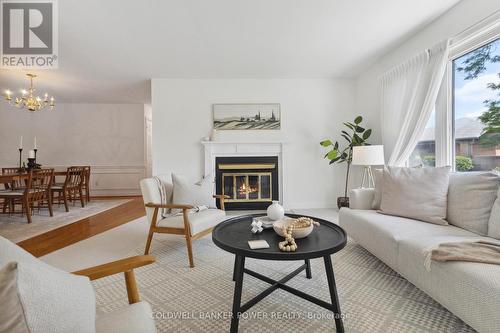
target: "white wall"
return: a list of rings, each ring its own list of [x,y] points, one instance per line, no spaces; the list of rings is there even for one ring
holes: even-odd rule
[[[281,131],[219,131],[219,141],[253,142],[258,141],[282,141],[286,143],[284,157],[284,175],[286,179],[286,205],[292,208],[307,207],[332,207],[336,205],[336,197],[342,193],[345,173],[345,166],[331,166],[323,159],[324,151],[319,144],[320,140],[339,134],[342,121],[353,120],[353,87],[351,80],[303,79],[153,79],[152,85],[153,131],[153,174],[162,174],[174,172],[182,173],[195,179],[202,176],[204,159],[201,138],[210,135],[212,127],[212,103],[281,103],[282,125]]]
[[[4,103],[0,103],[0,166],[17,166],[19,137],[24,136],[23,160],[26,160],[28,152],[33,146],[33,137],[37,136],[38,148],[38,162],[45,166],[53,166],[59,169],[71,165],[92,165],[92,194],[96,195],[131,194],[138,194],[138,181],[145,176],[144,106],[140,104],[57,104],[55,110],[44,110],[40,112],[30,112],[13,108]]]
[[[396,48],[379,59],[376,63],[372,65],[356,78],[355,83],[355,108],[358,113],[365,115],[370,126],[376,129],[374,139],[380,142],[381,138],[378,134],[380,133],[380,90],[378,77],[390,68],[403,62],[417,53],[445,39],[454,37],[466,29],[490,15],[496,11],[500,10],[500,1],[496,0],[463,0],[447,12],[423,29],[405,41]]]

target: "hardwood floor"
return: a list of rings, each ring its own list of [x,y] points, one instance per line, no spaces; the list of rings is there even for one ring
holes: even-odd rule
[[[131,197],[131,200],[121,205],[73,223],[20,242],[17,244],[29,252],[38,257],[49,253],[93,236],[146,215],[144,205],[141,197]]]

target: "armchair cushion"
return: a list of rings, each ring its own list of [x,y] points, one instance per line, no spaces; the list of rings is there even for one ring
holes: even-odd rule
[[[144,203],[154,203],[161,204],[161,196],[160,192],[158,188],[158,184],[154,178],[146,178],[141,180],[140,185]],[[173,191],[173,187],[170,175],[158,175],[157,178],[161,180],[162,185],[166,193],[168,200],[169,205],[171,202]],[[149,223],[151,222],[154,210],[154,208],[147,208],[146,206],[146,211]]]
[[[208,209],[198,212],[190,212],[188,215],[190,225],[191,235],[195,234],[213,227],[226,219],[226,215],[224,211],[217,209]],[[184,222],[182,214],[177,214],[170,217],[164,218],[158,221],[157,224],[158,227],[184,228]]]
[[[95,332],[95,297],[93,288],[88,278],[74,275],[47,265],[7,239],[0,237],[0,268],[11,262],[17,262],[17,276],[16,287],[19,300],[22,306],[27,327],[30,333],[61,332]]]
[[[182,176],[177,174],[172,174],[173,192],[173,204],[186,204],[196,206],[206,206],[210,208],[216,208],[215,200],[212,195],[213,193],[213,182],[211,177],[206,177],[197,183],[195,184],[190,182],[189,180]],[[172,210],[172,212],[178,212],[178,210]]]
[[[114,311],[110,313],[98,314],[96,320],[96,333],[135,333],[139,332],[144,333],[152,333],[156,332],[154,321],[152,315],[152,310],[149,304],[145,302],[138,302],[131,305]]]

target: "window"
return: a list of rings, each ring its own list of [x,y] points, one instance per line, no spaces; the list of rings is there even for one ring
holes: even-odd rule
[[[436,141],[435,136],[436,132],[435,119],[435,110],[430,117],[425,129],[424,133],[421,138],[411,156],[408,162],[409,167],[435,167],[436,151]]]
[[[500,170],[500,39],[497,39],[453,60],[452,65],[453,75],[452,92],[453,114],[453,151],[456,171],[464,172],[469,171],[482,171],[496,169]]]

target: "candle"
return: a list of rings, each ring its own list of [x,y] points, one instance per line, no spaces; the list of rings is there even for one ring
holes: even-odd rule
[[[37,149],[37,139],[35,135],[34,140],[34,149]]]
[[[34,159],[35,158],[35,154],[34,150],[30,150],[28,156],[28,158],[33,158]]]
[[[20,136],[20,138],[19,149],[23,149],[23,136]]]

